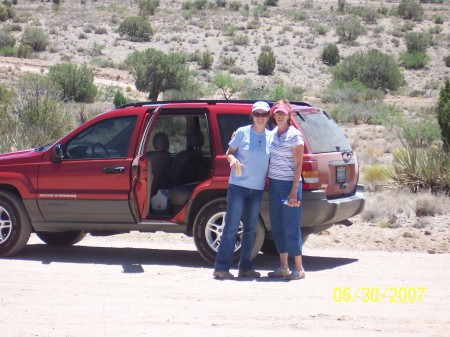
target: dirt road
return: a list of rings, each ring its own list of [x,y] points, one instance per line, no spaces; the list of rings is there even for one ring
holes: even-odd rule
[[[212,280],[212,268],[205,264],[196,252],[190,239],[175,235],[156,233],[147,240],[132,234],[107,238],[88,237],[77,246],[69,248],[54,248],[44,245],[35,236],[20,256],[0,260],[1,281],[0,302],[0,331],[2,337],[55,336],[262,336],[384,336],[448,336],[450,325],[449,307],[450,303],[450,254],[442,254],[333,251],[305,249],[306,280],[292,282],[274,281],[265,277],[249,281],[242,279],[223,281]],[[265,275],[276,263],[276,257],[261,255],[256,258],[257,269]]]

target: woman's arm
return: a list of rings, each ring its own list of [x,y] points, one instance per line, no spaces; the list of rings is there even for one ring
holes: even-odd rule
[[[304,145],[300,145],[293,148],[294,173],[293,184],[290,192],[288,196],[289,204],[289,206],[294,207],[299,206],[299,203],[297,197],[298,186],[301,178],[302,168],[302,164],[304,148]]]

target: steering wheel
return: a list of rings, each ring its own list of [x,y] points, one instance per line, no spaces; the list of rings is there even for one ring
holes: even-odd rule
[[[110,155],[106,147],[102,144],[97,142],[92,145],[91,152],[91,157],[96,158],[98,158],[95,156],[96,152],[96,148],[100,148],[104,151],[105,155],[106,156],[100,156],[100,158],[107,157],[111,156]],[[99,155],[101,155],[100,152]]]

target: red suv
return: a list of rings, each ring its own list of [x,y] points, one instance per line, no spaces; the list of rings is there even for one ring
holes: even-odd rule
[[[226,197],[230,167],[224,155],[232,134],[239,126],[251,124],[249,118],[253,101],[176,101],[132,103],[99,115],[79,127],[55,143],[44,147],[0,155],[0,256],[8,256],[20,252],[33,232],[48,245],[72,245],[78,242],[88,233],[99,235],[134,231],[147,232],[181,232],[193,237],[200,255],[209,262],[214,261],[220,241],[226,207]],[[364,206],[364,188],[358,184],[358,161],[347,140],[338,127],[323,110],[295,101],[292,105],[294,124],[304,135],[302,232],[304,236],[321,231],[337,223],[351,224],[347,219],[361,212]],[[254,256],[271,237],[271,226],[268,213],[268,196],[264,196],[254,248]],[[241,244],[239,239],[236,245],[236,258]]]

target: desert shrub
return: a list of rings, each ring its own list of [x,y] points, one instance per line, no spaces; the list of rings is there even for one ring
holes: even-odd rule
[[[12,113],[17,122],[15,125],[16,131],[23,132],[17,142],[17,147],[21,148],[41,146],[52,142],[66,133],[74,127],[73,115],[65,111],[61,100],[62,96],[61,88],[48,77],[36,74],[28,73],[19,78],[17,94],[12,104]]]
[[[401,2],[398,6],[397,10],[397,14],[404,19],[409,20],[421,21],[423,17],[424,13],[424,11],[422,7],[419,3],[414,0],[401,0]]]
[[[408,52],[425,52],[430,44],[431,40],[431,36],[427,33],[410,32],[405,34],[405,42]]]
[[[301,101],[305,90],[299,86],[289,86],[281,82],[274,85],[275,86],[270,86],[264,89],[264,97],[267,97],[272,100],[277,101],[282,99],[286,99],[292,102],[297,101]]]
[[[7,115],[13,95],[11,91],[4,85],[0,83],[0,121],[4,121]],[[3,136],[5,129],[1,130],[4,124],[0,122],[0,132]]]
[[[435,24],[443,24],[444,21],[443,20],[441,16],[434,16],[433,19]]]
[[[346,0],[337,0],[338,4],[338,12],[343,13],[345,12],[346,8]]]
[[[272,49],[268,46],[265,46],[260,49],[262,49],[257,61],[258,69],[258,74],[263,75],[272,75],[275,69],[275,63],[276,61],[275,56]]]
[[[49,39],[48,34],[43,31],[42,29],[34,27],[27,27],[24,32],[22,36],[22,44],[30,46],[33,50],[37,52],[46,50],[47,47],[49,43]]]
[[[264,0],[264,5],[267,6],[277,6],[278,4],[278,0]]]
[[[228,7],[230,10],[238,12],[240,9],[242,5],[239,1],[231,1],[228,6]]]
[[[239,36],[234,36],[232,39],[234,45],[240,46],[244,46],[249,44],[249,37],[246,35],[237,35]]]
[[[116,92],[114,96],[113,103],[116,108],[125,104],[129,102],[129,100],[124,96],[120,90],[116,90]]]
[[[393,161],[392,165],[385,173],[389,183],[395,186],[408,187],[414,192],[424,189],[434,192],[440,191],[449,194],[450,192],[450,155],[437,146],[425,149],[421,148],[406,147],[393,151]]]
[[[226,0],[216,0],[215,2],[218,7],[220,7],[225,8],[227,3],[226,4]]]
[[[151,48],[141,51],[136,51],[130,54],[126,59],[125,63],[133,75],[135,80],[135,84],[137,89],[144,92],[149,92],[149,100],[157,100],[160,93],[170,90],[181,90],[188,82],[190,75],[188,67],[185,64],[187,59],[186,55],[177,53],[165,54],[164,52]]]
[[[318,24],[315,29],[318,34],[321,35],[325,35],[328,31],[328,30],[324,25]]]
[[[400,64],[407,69],[419,69],[424,68],[426,64],[430,61],[430,57],[424,52],[405,52],[400,54],[399,61],[400,59]]]
[[[321,56],[322,61],[327,65],[329,65],[333,66],[339,63],[340,59],[339,50],[335,43],[329,43],[323,50]]]
[[[154,15],[156,11],[160,4],[160,1],[158,0],[139,0],[139,15],[143,17],[146,17],[150,15]]]
[[[339,38],[339,42],[348,43],[353,44],[359,36],[365,34],[366,32],[365,28],[361,24],[360,19],[354,19],[352,20],[343,20],[338,23],[336,27],[336,33]]]
[[[386,178],[385,173],[386,167],[381,164],[373,164],[375,165],[370,165],[363,168],[362,169],[363,178],[364,184],[367,190],[372,191],[378,191],[386,185]]]
[[[33,54],[33,50],[32,47],[26,44],[20,44],[17,51],[17,57],[22,58],[31,58]]]
[[[333,79],[349,82],[355,79],[362,83],[367,87],[372,89],[391,90],[397,90],[404,82],[404,77],[392,56],[383,53],[376,49],[372,49],[366,52],[360,51],[349,56],[332,69]]]
[[[196,55],[197,62],[201,69],[208,70],[210,70],[211,69],[214,62],[214,58],[211,52],[207,51],[205,51],[199,55]]]
[[[202,86],[200,82],[187,78],[183,84],[181,85],[180,89],[174,90],[176,89],[170,89],[163,92],[163,100],[193,100],[198,99],[204,96],[204,91]]]
[[[422,120],[418,121],[414,120],[403,120],[397,124],[397,130],[396,130],[401,141],[405,147],[418,148],[430,148],[433,144],[437,144],[440,138],[439,125],[435,120]]]
[[[445,55],[443,59],[445,64],[447,67],[450,67],[450,55],[447,55],[446,57]]]
[[[182,4],[182,9],[185,10],[202,10],[206,8],[207,2],[206,0],[195,0],[193,1],[184,1]]]
[[[132,17],[127,17],[120,25],[118,29],[119,35],[131,41],[136,42],[142,42],[149,41],[151,37],[154,33],[153,29],[150,24],[145,18],[138,16]]]
[[[369,101],[380,101],[384,98],[384,94],[382,91],[368,88],[356,79],[349,82],[346,82],[338,80],[334,80],[327,86],[322,94],[322,99],[324,103],[337,103],[346,102],[359,103]]]
[[[0,29],[0,48],[6,47],[4,46],[14,47],[14,46],[16,42],[15,38],[14,38],[9,29],[8,29],[2,28],[4,29]]]
[[[447,153],[450,152],[450,81],[449,77],[446,77],[443,85],[440,90],[437,108],[437,112],[438,122],[440,128],[442,141],[443,141],[444,147]]]
[[[85,65],[78,67],[74,64],[68,63],[53,65],[49,70],[49,78],[61,87],[64,101],[87,102],[93,102],[97,94],[97,88],[94,84],[94,77],[92,71]]]
[[[0,5],[0,22],[3,22],[16,16],[14,9],[9,6],[4,6]]]
[[[211,79],[211,83],[213,87],[213,90],[218,90],[225,100],[229,100],[238,92],[244,87],[244,83],[235,78],[229,74],[220,72],[216,72]]]

